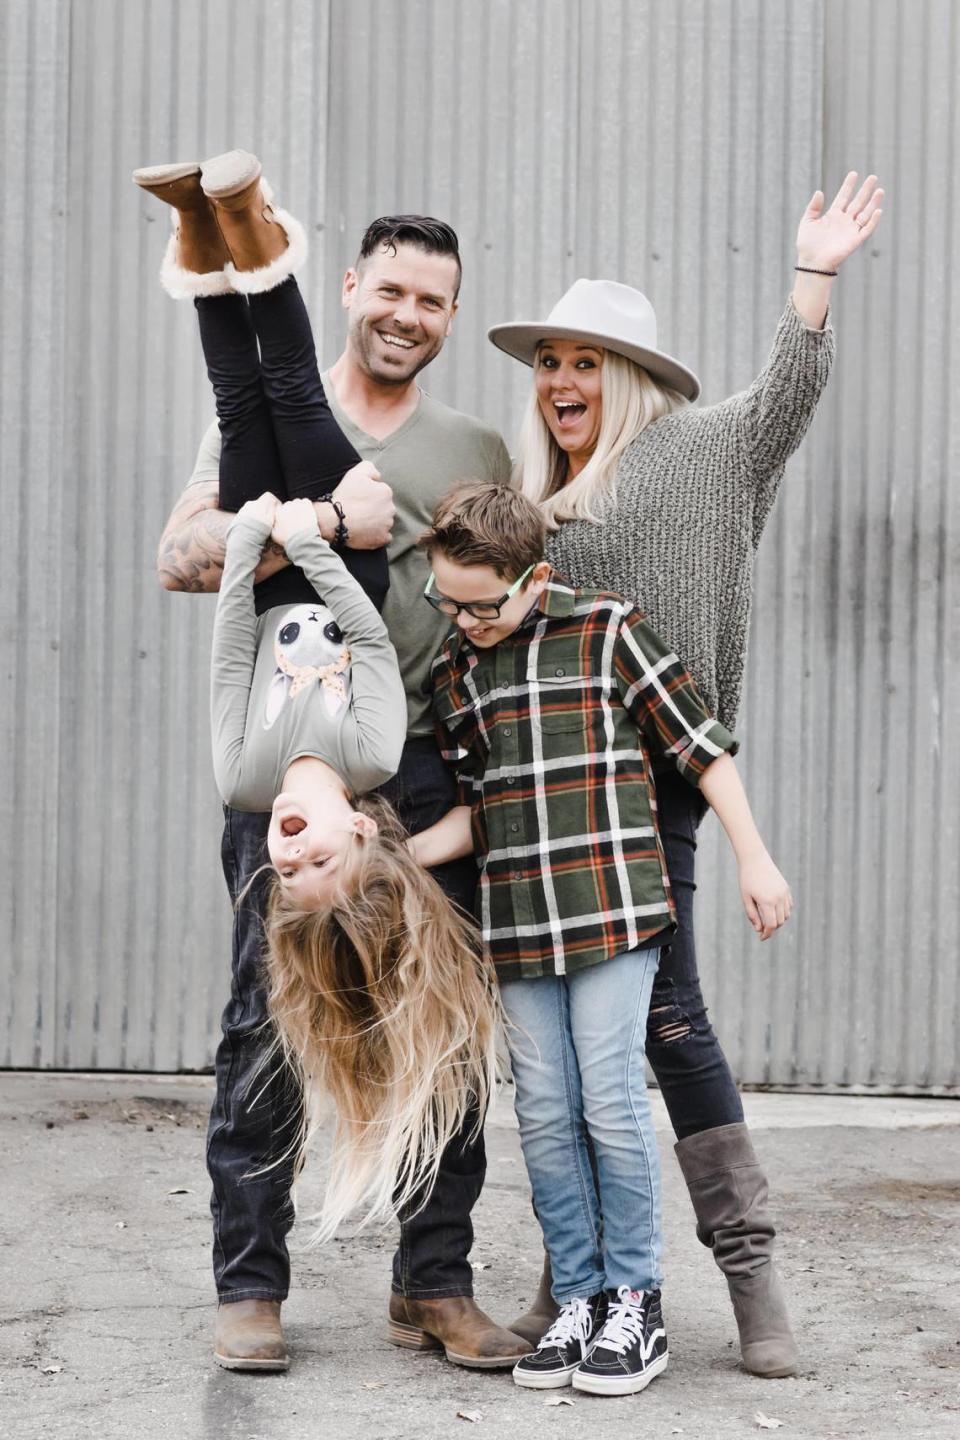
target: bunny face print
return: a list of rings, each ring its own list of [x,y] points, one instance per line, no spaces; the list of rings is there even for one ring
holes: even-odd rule
[[[349,704],[350,650],[345,646],[342,632],[331,611],[323,603],[296,605],[285,611],[277,623],[274,638],[274,653],[277,669],[267,694],[263,724],[265,729],[270,729],[287,704],[304,703],[301,697],[315,693],[318,686],[328,713],[334,717]]]

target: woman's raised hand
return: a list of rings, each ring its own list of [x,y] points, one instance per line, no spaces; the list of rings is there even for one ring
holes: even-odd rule
[[[278,504],[272,530],[272,539],[285,550],[289,540],[295,535],[303,531],[319,532],[319,527],[317,513],[313,502],[303,497]]]
[[[882,213],[880,206],[884,196],[883,188],[877,188],[877,177],[870,174],[856,191],[858,172],[849,172],[830,207],[824,210],[825,197],[820,189],[814,193],[801,219],[797,235],[798,264],[818,270],[838,270],[845,260],[869,238],[877,227]]]
[[[276,515],[280,502],[272,493],[265,492],[255,500],[247,501],[238,512],[238,519],[251,519],[267,525],[272,531],[275,521]]]

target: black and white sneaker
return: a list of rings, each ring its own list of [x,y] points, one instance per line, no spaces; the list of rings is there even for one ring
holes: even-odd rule
[[[606,1320],[589,1353],[572,1374],[572,1384],[575,1389],[595,1394],[620,1395],[638,1392],[647,1386],[654,1377],[666,1368],[668,1361],[667,1339],[662,1317],[660,1290],[637,1291],[623,1285],[616,1291],[616,1299],[610,1297]]]
[[[604,1291],[588,1299],[575,1298],[563,1305],[557,1318],[541,1339],[536,1350],[520,1359],[513,1370],[514,1381],[519,1386],[538,1389],[551,1389],[569,1386],[577,1367],[589,1353],[591,1344],[603,1325],[609,1299]]]

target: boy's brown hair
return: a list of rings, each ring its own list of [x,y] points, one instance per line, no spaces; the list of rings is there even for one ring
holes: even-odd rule
[[[511,582],[544,558],[546,527],[539,510],[523,495],[509,487],[489,482],[465,482],[457,485],[442,498],[434,511],[431,528],[420,537],[418,545],[430,554],[439,549],[449,559],[464,565],[489,566],[504,580]]]

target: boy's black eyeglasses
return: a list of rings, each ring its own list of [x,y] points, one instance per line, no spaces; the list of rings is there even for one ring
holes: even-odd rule
[[[435,573],[431,572],[423,593],[428,602],[436,609],[451,618],[456,618],[462,610],[479,620],[499,618],[502,606],[514,595],[536,566],[532,564],[524,572],[499,599],[491,601],[469,602],[458,601],[448,597],[434,593],[432,589],[435,582]]]

